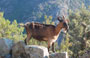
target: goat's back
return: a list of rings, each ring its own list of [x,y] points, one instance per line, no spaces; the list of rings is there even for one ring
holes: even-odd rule
[[[41,37],[41,39],[46,38],[53,37],[55,34],[55,26],[53,25],[44,24],[38,23],[30,23],[28,27],[29,28],[29,32],[30,32],[32,37],[40,39]]]

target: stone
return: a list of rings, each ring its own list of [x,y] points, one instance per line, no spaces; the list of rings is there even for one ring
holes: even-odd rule
[[[49,56],[48,49],[46,47],[34,45],[24,45],[26,44],[22,41],[18,41],[20,42],[15,43],[12,48],[12,58],[48,58]]]
[[[25,47],[25,43],[22,41],[18,41],[20,42],[15,43],[12,48],[12,58],[25,58],[26,56],[24,48]]]
[[[31,57],[29,58],[49,58],[49,56],[48,49],[46,47],[34,45],[27,45],[29,46],[25,46],[25,50],[26,54],[27,54]]]
[[[68,58],[67,52],[64,52],[60,53],[53,53],[48,56],[51,58]]]
[[[18,41],[20,42],[15,43],[12,48],[12,58],[68,58],[67,52],[59,53],[53,53],[49,55],[48,50],[46,47],[35,45],[24,45],[26,44],[22,41]]]
[[[14,42],[12,40],[5,38],[1,39],[0,40],[0,56],[5,56],[9,54],[12,46],[13,46]]]
[[[4,56],[0,56],[0,58],[6,58]]]

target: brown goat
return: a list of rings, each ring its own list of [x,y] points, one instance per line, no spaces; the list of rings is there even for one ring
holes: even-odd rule
[[[64,17],[62,18],[58,17],[57,20],[58,18],[59,22],[57,26],[45,24],[37,23],[32,22],[31,24],[31,22],[27,22],[24,26],[26,30],[27,34],[27,39],[26,37],[25,42],[27,45],[27,41],[28,43],[32,36],[35,40],[36,39],[40,41],[47,41],[48,43],[48,52],[51,45],[52,47],[52,51],[55,52],[54,49],[54,43],[57,39],[62,28],[64,28],[66,32],[67,28],[68,30],[68,25],[64,19]]]

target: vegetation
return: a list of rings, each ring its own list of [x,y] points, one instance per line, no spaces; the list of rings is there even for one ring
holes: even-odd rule
[[[90,50],[90,45],[88,45],[86,46],[88,47],[87,49],[85,45],[86,43],[86,39],[88,43],[89,44],[90,44],[90,37],[84,38],[84,35],[86,27],[85,27],[82,26],[82,22],[86,23],[86,26],[89,25],[90,25],[90,7],[86,9],[86,7],[84,5],[83,3],[82,6],[80,9],[81,10],[77,10],[75,11],[69,10],[69,17],[68,17],[70,20],[70,24],[69,22],[70,29],[68,33],[67,33],[65,38],[64,38],[62,42],[59,50],[56,51],[62,52],[63,51],[67,51],[69,53],[70,57],[71,58],[78,58],[78,56],[82,55],[86,51]],[[7,18],[6,20],[3,16],[3,12],[0,12],[0,38],[8,38],[14,40],[14,41],[23,40],[26,38],[26,34],[23,34],[24,28],[23,27],[19,27],[17,21],[15,20],[12,22],[10,22]],[[52,18],[54,17],[45,15],[44,17],[45,21],[42,23],[47,24],[54,24],[56,23],[52,21]],[[45,42],[40,42],[36,40],[32,39],[31,39],[29,43],[29,44],[33,45],[31,44],[40,45],[47,46],[47,43]]]
[[[4,18],[3,16],[3,12],[0,12],[0,38],[7,38],[11,39],[15,41],[22,40],[26,37],[25,36],[23,33],[24,29],[23,27],[18,27],[18,24],[16,20],[15,20],[11,23],[9,20]]]
[[[9,19],[11,21],[13,21],[15,18],[17,21],[18,22],[25,22],[30,20],[28,19],[35,19],[39,21],[43,21],[42,20],[45,14],[46,15],[51,16],[51,14],[54,18],[55,17],[60,14],[63,14],[64,12],[64,11],[61,10],[65,10],[65,12],[66,14],[67,12],[66,11],[69,9],[75,10],[76,9],[80,9],[82,3],[86,4],[84,5],[88,7],[89,4],[90,6],[90,0],[54,0],[56,1],[50,0],[37,0],[39,1],[35,0],[30,1],[32,0],[25,1],[25,0],[20,1],[16,0],[14,1],[10,0],[6,1],[8,0],[0,0],[0,11],[4,11],[5,13],[5,17]]]
[[[86,8],[83,3],[82,6],[80,10],[81,11],[77,10],[74,12],[70,10],[69,12],[70,26],[70,32],[69,30],[70,38],[70,42],[72,42],[72,47],[71,45],[70,49],[73,53],[72,57],[74,58],[78,58],[78,56],[83,54],[84,52],[85,54],[85,51],[90,49],[90,47],[86,48],[85,45],[86,41],[85,43],[84,37],[85,36],[83,36],[85,32],[84,33],[85,29],[81,24],[83,22],[87,24],[85,25],[90,25],[90,9],[86,9]],[[90,40],[90,39],[89,38],[89,40]],[[90,44],[90,43],[89,42],[89,44]]]

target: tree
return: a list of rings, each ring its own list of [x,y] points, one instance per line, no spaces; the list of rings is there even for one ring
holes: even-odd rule
[[[47,15],[44,16],[45,21],[42,23],[46,24],[50,24],[54,25],[55,24],[52,20],[52,16],[47,17]]]
[[[14,41],[23,40],[25,36],[23,33],[24,29],[23,27],[18,27],[18,24],[16,20],[15,20],[11,23],[9,20],[4,18],[3,15],[5,13],[1,12],[0,13],[0,38],[8,38],[14,40]]]
[[[72,43],[72,47],[70,47],[70,49],[73,53],[73,57],[72,55],[73,58],[78,58],[79,55],[83,54],[85,50],[87,50],[87,48],[85,48],[85,44],[84,46],[85,42],[83,38],[84,30],[85,30],[81,24],[83,22],[84,22],[88,25],[90,25],[90,10],[89,9],[85,9],[87,8],[82,4],[82,6],[80,10],[78,10],[74,11],[74,12],[70,10],[69,12],[70,26],[70,31],[69,32],[70,36],[70,40]],[[89,48],[90,48],[90,47],[89,46]]]

